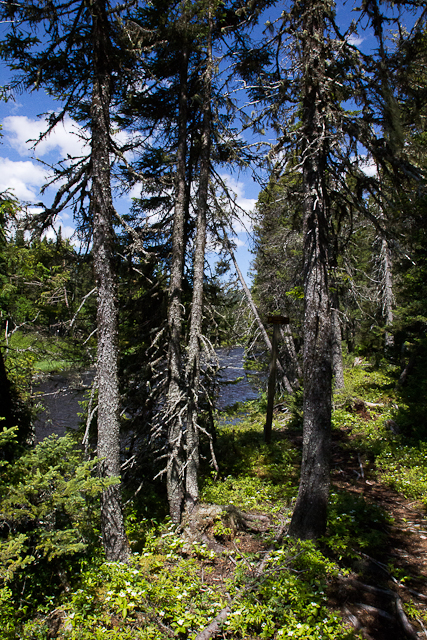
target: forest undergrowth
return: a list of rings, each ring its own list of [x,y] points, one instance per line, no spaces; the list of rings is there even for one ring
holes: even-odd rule
[[[60,556],[54,548],[64,541],[54,536],[55,522],[40,532],[35,554],[24,556],[25,545],[7,555],[1,577],[0,602],[0,637],[5,639],[42,640],[55,637],[72,640],[112,639],[159,640],[170,636],[184,640],[302,638],[311,640],[363,638],[376,640],[427,637],[427,490],[427,459],[421,426],[413,423],[413,416],[421,413],[420,398],[406,391],[396,390],[396,371],[366,365],[347,369],[345,389],[334,397],[330,506],[327,535],[316,545],[309,541],[297,542],[286,535],[297,490],[302,440],[300,398],[282,399],[275,410],[272,443],[263,443],[265,399],[229,408],[217,415],[215,447],[220,476],[204,461],[201,476],[201,509],[179,528],[154,510],[142,517],[140,503],[127,503],[127,530],[133,553],[128,564],[105,562],[100,551],[95,504],[100,489],[89,484],[90,464],[73,460],[78,472],[71,472],[67,485],[58,457],[67,458],[67,443],[60,444],[55,458],[55,438],[44,444],[49,480],[39,487],[34,477],[23,491],[24,461],[5,502],[17,510],[12,494],[21,481],[21,511],[24,492],[34,518],[49,519],[50,508],[45,499],[49,482],[51,503],[73,495],[75,514],[91,501],[92,521],[74,516],[73,529],[89,543]],[[75,498],[76,482],[87,482],[87,495]]]

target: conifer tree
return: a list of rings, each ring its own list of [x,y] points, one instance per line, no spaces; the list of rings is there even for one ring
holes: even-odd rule
[[[56,176],[64,181],[57,193],[52,206],[39,216],[40,232],[49,225],[63,208],[69,204],[82,218],[79,223],[89,229],[93,235],[95,273],[98,289],[98,312],[97,316],[98,342],[97,372],[99,401],[98,406],[98,456],[102,459],[100,470],[105,477],[120,476],[120,466],[117,309],[113,263],[113,211],[110,175],[110,112],[115,83],[124,82],[125,74],[119,74],[121,58],[117,42],[122,37],[116,13],[105,0],[96,0],[88,5],[81,2],[45,2],[41,0],[20,5],[7,3],[3,8],[3,15],[11,20],[11,28],[1,46],[1,55],[18,73],[13,85],[23,86],[31,90],[43,88],[62,102],[60,112],[51,114],[46,135],[67,115],[89,124],[90,151],[87,157],[71,159],[56,170]],[[102,498],[102,530],[105,553],[109,560],[125,560],[128,555],[128,546],[124,530],[121,502],[120,485],[113,485],[104,490]]]
[[[325,533],[328,497],[331,414],[332,344],[329,272],[331,265],[331,222],[334,208],[362,212],[381,230],[381,222],[368,207],[368,195],[378,200],[379,184],[376,176],[368,176],[363,170],[363,156],[373,159],[389,177],[404,180],[404,174],[416,175],[402,149],[398,111],[387,68],[383,30],[385,18],[381,11],[381,3],[374,0],[364,3],[360,15],[369,21],[378,40],[378,50],[371,55],[362,54],[351,41],[350,36],[356,28],[353,24],[347,34],[341,34],[336,22],[334,4],[321,0],[295,0],[289,12],[284,12],[282,25],[277,36],[278,55],[269,68],[258,65],[258,81],[252,83],[251,98],[265,101],[267,114],[279,134],[276,151],[280,151],[285,173],[298,168],[301,172],[303,185],[304,287],[304,437],[300,488],[290,528],[291,535],[302,538],[315,538]],[[351,100],[358,104],[359,111],[346,111],[342,104]],[[242,67],[245,71],[245,58],[242,54]]]

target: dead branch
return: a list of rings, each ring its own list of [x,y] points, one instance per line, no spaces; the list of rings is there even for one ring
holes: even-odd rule
[[[132,248],[133,248],[142,253],[146,261],[150,255],[154,255],[156,254],[151,254],[145,250],[142,240],[135,229],[130,226],[120,215],[114,208],[114,213],[117,218],[122,225],[132,238],[133,242]]]
[[[427,631],[421,619],[419,618],[417,618],[417,621],[420,625],[424,633],[427,639]]]
[[[69,326],[70,331],[72,329],[75,322],[79,313],[84,305],[86,301],[97,289],[97,287],[94,287],[90,292],[83,297],[82,301],[70,323],[70,328]]]
[[[228,604],[225,608],[220,611],[220,612],[205,629],[196,636],[195,640],[209,640],[217,634],[220,630],[221,624],[226,620],[228,616],[231,612],[231,608]]]
[[[90,425],[95,414],[98,408],[97,403],[94,408],[92,408],[95,392],[97,388],[98,384],[97,376],[95,376],[92,385],[91,394],[88,406],[88,416],[87,416],[85,432],[82,442],[85,448],[85,456],[87,457],[88,440],[89,434]]]
[[[207,627],[206,627],[196,636],[195,640],[209,640],[220,632],[222,623],[226,620],[232,610],[232,606],[247,589],[253,589],[254,585],[261,575],[263,575],[266,564],[271,554],[275,547],[273,544],[268,551],[265,557],[260,564],[258,568],[255,569],[255,579],[248,585],[241,587],[234,597],[225,608],[223,608]],[[285,531],[285,526],[283,525],[280,529],[276,538],[276,543],[279,543]]]

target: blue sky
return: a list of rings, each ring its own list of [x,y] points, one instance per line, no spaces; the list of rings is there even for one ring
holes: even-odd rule
[[[2,127],[2,137],[0,141],[0,192],[11,189],[18,199],[33,206],[42,201],[48,205],[55,195],[56,187],[48,188],[42,197],[39,190],[47,181],[51,172],[48,166],[67,156],[81,156],[84,142],[79,134],[79,127],[69,118],[59,124],[51,134],[33,149],[34,142],[45,128],[45,120],[39,115],[58,108],[57,104],[41,90],[30,94],[24,93],[6,103],[0,103],[0,120]],[[236,202],[244,211],[249,212],[254,209],[259,188],[250,175],[229,175],[222,173],[223,178],[236,195]],[[251,257],[248,252],[248,239],[244,228],[250,228],[251,224],[249,217],[243,216],[242,222],[235,225],[239,261],[244,274],[248,271]],[[72,213],[61,213],[54,227],[62,226],[63,237],[71,237],[74,231]],[[132,196],[138,195],[138,187],[127,196],[123,196],[115,202],[120,213],[125,213],[132,204]],[[0,83],[5,84],[9,74],[3,66]],[[54,238],[54,231],[47,234]]]
[[[80,155],[83,143],[77,126],[68,118],[56,127],[53,133],[39,144],[35,150],[31,149],[32,143],[27,141],[36,139],[44,127],[44,120],[39,118],[39,114],[58,109],[58,105],[41,90],[30,94],[24,93],[5,103],[0,103],[0,120],[3,135],[0,146],[0,191],[11,189],[19,199],[35,206],[41,200],[47,204],[54,198],[55,188],[49,188],[42,198],[39,190],[49,177],[49,164],[53,164],[68,154],[73,155]],[[245,212],[250,213],[254,208],[260,188],[249,172],[245,174],[221,175],[236,194],[236,202]],[[247,273],[252,257],[248,250],[250,242],[245,230],[251,228],[250,216],[243,216],[242,223],[236,222],[235,229],[238,248],[237,255],[243,273]],[[339,3],[337,11],[339,24],[343,30],[354,15],[352,11],[353,1]],[[63,213],[56,223],[56,227],[61,225],[64,236],[70,237],[74,230],[72,214]],[[365,51],[370,49],[376,44],[372,33],[361,29],[355,40]],[[116,204],[122,214],[131,206],[131,197],[135,192],[121,198]],[[6,84],[10,75],[4,64],[1,68],[0,84]],[[272,10],[276,18],[280,14],[281,6],[277,5]],[[410,24],[414,18],[408,18]]]

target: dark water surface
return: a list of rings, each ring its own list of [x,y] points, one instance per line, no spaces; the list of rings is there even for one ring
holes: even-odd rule
[[[79,403],[85,398],[85,394],[91,386],[94,376],[94,369],[83,372],[65,372],[61,374],[52,374],[45,380],[33,388],[36,396],[36,402],[43,406],[44,410],[38,414],[35,426],[35,441],[39,442],[49,435],[56,434],[63,437],[69,428],[74,429],[78,427],[80,418],[77,414],[82,412],[82,408]]]
[[[67,429],[76,429],[80,423],[78,414],[83,411],[79,404],[85,397],[85,395],[90,388],[94,377],[94,369],[83,372],[65,372],[61,374],[53,374],[35,387],[36,401],[45,408],[38,416],[35,426],[35,438],[37,443],[53,433],[62,436],[66,434]],[[243,367],[244,347],[235,347],[230,349],[222,348],[216,350],[220,366],[224,367],[220,374],[220,392],[217,404],[219,410],[238,402],[243,402],[257,398],[259,394],[259,375],[247,375]],[[239,378],[243,378],[234,383]]]
[[[244,347],[235,347],[230,349],[222,348],[216,350],[220,365],[227,368],[221,371],[220,384],[220,394],[217,403],[217,408],[221,409],[239,402],[243,402],[258,398],[260,383],[263,375],[252,372],[248,375],[243,367]],[[239,378],[244,378],[237,382],[233,382]]]

